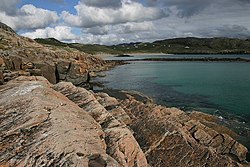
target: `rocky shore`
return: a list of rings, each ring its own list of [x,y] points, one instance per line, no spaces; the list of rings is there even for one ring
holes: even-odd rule
[[[0,91],[1,136],[0,141],[0,166],[119,166],[139,166],[143,167],[148,166],[250,166],[246,161],[247,148],[236,141],[228,134],[218,132],[216,128],[204,124],[204,120],[197,119],[203,113],[195,112],[190,115],[176,108],[167,108],[162,106],[156,105],[149,101],[141,102],[136,99],[133,94],[127,93],[123,94],[127,97],[122,100],[111,97],[105,93],[95,93],[80,87],[75,86],[69,82],[63,82],[53,85],[43,77],[28,76],[21,76],[1,86]],[[214,125],[214,122],[206,120],[206,122]]]
[[[154,104],[150,99],[135,92],[122,92],[119,98],[115,98],[103,92],[94,92],[88,89],[89,77],[95,76],[97,72],[111,68],[116,65],[124,62],[118,62],[106,61],[88,54],[71,49],[49,47],[41,45],[30,39],[19,36],[10,28],[0,23],[0,158],[0,167],[38,167],[61,166],[118,167],[135,167],[198,166],[250,166],[246,160],[247,148],[235,140],[234,133],[226,128],[216,124],[216,117],[198,112],[186,113],[176,108],[169,108]]]

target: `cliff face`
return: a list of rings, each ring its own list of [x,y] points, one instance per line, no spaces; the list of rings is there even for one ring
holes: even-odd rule
[[[137,101],[133,96],[126,94],[126,99],[122,100],[118,100],[104,93],[94,93],[83,88],[77,87],[68,82],[62,82],[52,86],[44,77],[19,77],[0,87],[0,166],[18,166],[22,167],[37,166],[114,166],[132,167],[159,166],[163,167],[168,166],[245,166],[250,165],[245,162],[247,149],[228,135],[216,131],[216,128],[210,127],[197,120],[199,113],[195,113],[190,116],[178,109],[158,106],[150,102],[144,103]]]

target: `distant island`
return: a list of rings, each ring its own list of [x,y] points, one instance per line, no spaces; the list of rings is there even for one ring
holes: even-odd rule
[[[145,42],[127,43],[109,46],[96,44],[90,44],[68,43],[64,43],[54,38],[49,38],[45,39],[39,38],[34,40],[39,43],[56,47],[64,48],[65,47],[72,48],[91,54],[101,54],[99,53],[107,54],[122,55],[136,53],[155,53],[178,54],[250,54],[250,39],[225,38],[201,38],[190,37],[186,38],[180,38],[161,40],[150,43],[151,42]]]

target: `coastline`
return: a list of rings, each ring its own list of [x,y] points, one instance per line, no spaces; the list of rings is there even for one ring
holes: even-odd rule
[[[246,132],[247,134],[239,134],[239,130],[238,133],[236,130],[239,122],[237,121],[241,119],[238,115],[234,115],[229,113],[219,113],[223,115],[216,115],[202,111],[198,111],[194,110],[190,112],[185,111],[181,109],[179,109],[194,119],[202,122],[207,126],[215,128],[221,133],[225,133],[227,134],[236,140],[242,143],[249,149],[250,149],[250,144],[247,136],[249,136],[250,134],[248,134],[250,132]],[[101,84],[101,88],[100,90],[96,90],[96,92],[103,92],[108,94],[109,96],[114,97],[121,100],[125,100],[126,94],[131,96],[137,100],[143,103],[151,103],[155,105],[163,106],[169,108],[173,108],[167,106],[163,104],[160,104],[155,101],[150,97],[140,92],[135,91],[119,90],[114,89],[106,88],[104,84],[99,82],[99,86],[97,85],[95,86],[100,87]],[[248,162],[250,159],[250,155],[248,152],[247,158]]]
[[[189,117],[193,120],[197,121],[221,134],[225,134],[231,137],[235,140],[247,147],[249,149],[250,149],[250,145],[246,145],[246,143],[248,143],[247,139],[242,139],[242,136],[241,136],[235,131],[230,127],[226,126],[227,119],[222,117],[223,116],[209,114],[202,111],[198,111],[194,110],[190,112],[187,112],[175,107],[170,107],[163,105],[157,104],[157,102],[155,101],[150,97],[140,92],[136,91],[120,90],[105,88],[105,86],[101,88],[103,89],[101,90],[93,90],[96,94],[100,93],[104,93],[111,97],[116,99],[121,103],[128,101],[132,100],[133,99],[144,105],[149,106],[162,107],[167,109],[174,113],[177,110],[181,112]],[[250,159],[250,154],[248,153],[246,157],[247,157],[248,162]]]
[[[1,130],[4,136],[1,140],[1,146],[4,154],[0,155],[2,160],[0,165],[7,166],[21,164],[25,166],[39,166],[44,165],[48,166],[52,162],[56,164],[67,164],[69,161],[74,164],[80,164],[80,166],[90,166],[87,164],[97,164],[101,162],[104,166],[136,166],[140,167],[151,166],[181,166],[192,163],[192,166],[198,166],[205,163],[209,166],[246,166],[250,164],[246,161],[247,148],[232,138],[232,133],[216,123],[217,118],[199,112],[195,112],[188,114],[174,107],[168,108],[152,103],[150,99],[137,92],[118,92],[124,96],[124,99],[119,99],[102,92],[93,92],[80,87],[75,86],[69,82],[61,82],[53,85],[43,77],[27,76],[29,77],[19,77],[7,83],[1,87],[0,104],[12,116],[6,115],[4,118],[4,125]],[[31,117],[27,123],[27,117]],[[138,100],[142,98],[144,102]],[[15,154],[10,154],[13,150]],[[16,143],[25,143],[20,145]]]

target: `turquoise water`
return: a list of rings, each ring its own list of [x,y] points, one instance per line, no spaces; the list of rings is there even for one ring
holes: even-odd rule
[[[104,82],[106,87],[115,89],[132,90],[136,90],[150,96],[158,103],[168,106],[175,106],[185,110],[204,110],[208,112],[216,112],[221,111],[239,115],[250,115],[250,63],[243,63],[205,62],[132,62],[131,64],[120,66],[110,71],[106,72],[106,77],[99,80]]]
[[[106,77],[102,78],[97,78],[96,80],[103,83],[105,87],[111,89],[134,90],[141,92],[153,98],[156,103],[167,106],[176,107],[186,111],[190,111],[194,110],[216,115],[221,117],[221,123],[236,131],[241,137],[237,140],[242,143],[250,149],[250,142],[249,138],[250,134],[250,63],[238,62],[168,62],[139,61],[117,67],[112,70],[106,72]],[[250,161],[250,155],[248,159]]]

